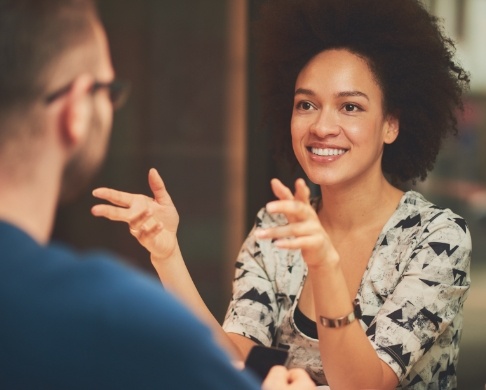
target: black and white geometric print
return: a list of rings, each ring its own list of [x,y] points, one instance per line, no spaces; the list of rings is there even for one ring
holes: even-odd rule
[[[471,244],[469,231],[466,222],[448,209],[441,209],[426,200],[418,192],[410,191],[404,194],[399,205],[379,235],[362,280],[357,296],[360,300],[363,313],[361,324],[379,357],[389,365],[398,376],[400,384],[396,389],[453,389],[457,388],[456,371],[461,334],[463,305],[470,285],[469,265],[471,256]],[[282,250],[275,247],[270,240],[257,240],[251,232],[243,245],[236,263],[236,271],[232,297],[223,326],[226,331],[243,335],[262,345],[276,345],[289,349],[291,357],[290,366],[305,368],[318,384],[327,384],[319,353],[318,341],[303,334],[294,324],[294,312],[308,271],[299,251]],[[263,208],[258,214],[255,226],[267,227],[286,224],[285,216],[269,215]]]

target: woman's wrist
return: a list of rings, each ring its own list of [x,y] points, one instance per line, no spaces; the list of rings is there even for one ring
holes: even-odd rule
[[[162,254],[152,253],[150,255],[151,261],[153,265],[157,270],[160,266],[169,264],[179,260],[183,257],[182,256],[178,243],[176,243],[172,251],[171,251],[166,254],[160,255]]]
[[[307,265],[309,269],[315,271],[322,270],[326,272],[331,272],[335,271],[340,270],[340,258],[338,253],[333,249],[327,254],[320,255],[318,260],[306,261]],[[305,254],[303,254],[305,260],[306,259]]]

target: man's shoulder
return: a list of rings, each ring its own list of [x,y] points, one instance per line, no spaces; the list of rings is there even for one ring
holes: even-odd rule
[[[4,234],[0,239],[4,251],[0,263],[0,277],[3,281],[0,288],[3,292],[18,304],[11,308],[19,312],[23,310],[26,316],[31,308],[41,312],[44,319],[53,316],[52,321],[70,318],[82,319],[85,326],[89,326],[89,320],[97,326],[99,331],[104,327],[109,328],[113,326],[113,322],[124,320],[125,328],[115,327],[113,328],[130,332],[130,326],[134,327],[150,318],[152,322],[166,318],[169,312],[171,317],[180,316],[186,317],[191,315],[176,299],[166,292],[155,276],[144,273],[127,264],[113,254],[102,251],[78,252],[62,244],[39,245],[27,235],[18,229],[0,223],[0,230]],[[157,325],[170,327],[171,321],[166,320]],[[56,308],[62,308],[55,317]],[[194,326],[195,320],[187,321]]]
[[[217,347],[208,328],[204,325],[170,293],[166,292],[158,280],[121,263],[118,258],[107,252],[77,252],[63,245],[40,246],[23,232],[0,222],[0,245],[4,244],[9,254],[0,258],[0,311],[2,315],[2,331],[0,335],[0,363],[8,374],[0,378],[0,388],[33,388],[42,382],[46,388],[70,388],[74,389],[95,388],[140,389],[161,387],[165,388],[236,389],[256,389],[257,385],[248,377],[235,371],[223,351]]]
[[[165,290],[161,283],[155,276],[131,266],[122,259],[111,253],[104,251],[94,251],[79,253],[63,246],[53,245],[47,249],[46,253],[43,257],[49,260],[58,259],[52,277],[60,282],[58,293],[64,295],[66,299],[75,302],[74,309],[78,313],[92,319],[98,329],[105,329],[107,333],[113,334],[113,330],[124,332],[129,336],[140,335],[142,325],[144,334],[149,334],[153,331],[152,337],[165,337],[164,333],[178,333],[184,330],[184,326],[172,326],[179,321],[184,321],[190,328],[192,332],[202,327],[185,307],[173,296]],[[153,330],[150,324],[156,324]],[[124,326],[119,326],[122,321]]]

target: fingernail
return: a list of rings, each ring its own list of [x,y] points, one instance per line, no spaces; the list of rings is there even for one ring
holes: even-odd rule
[[[270,203],[268,203],[265,208],[266,208],[267,212],[271,213],[275,211],[275,207],[276,207],[274,203],[272,202]]]

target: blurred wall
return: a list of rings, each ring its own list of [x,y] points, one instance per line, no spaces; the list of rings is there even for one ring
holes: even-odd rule
[[[245,3],[237,0],[145,0],[131,1],[99,0],[99,9],[109,37],[117,78],[131,80],[132,94],[126,106],[115,114],[111,146],[105,165],[92,187],[107,186],[126,191],[150,195],[147,179],[148,168],[157,167],[180,213],[179,240],[186,262],[203,297],[218,318],[222,319],[230,294],[229,268],[232,264],[243,236],[244,133],[245,39]],[[96,202],[87,192],[77,203],[60,209],[55,229],[55,238],[68,242],[81,249],[97,247],[114,251],[131,264],[154,275],[148,254],[128,232],[127,225],[93,218],[89,209]]]

